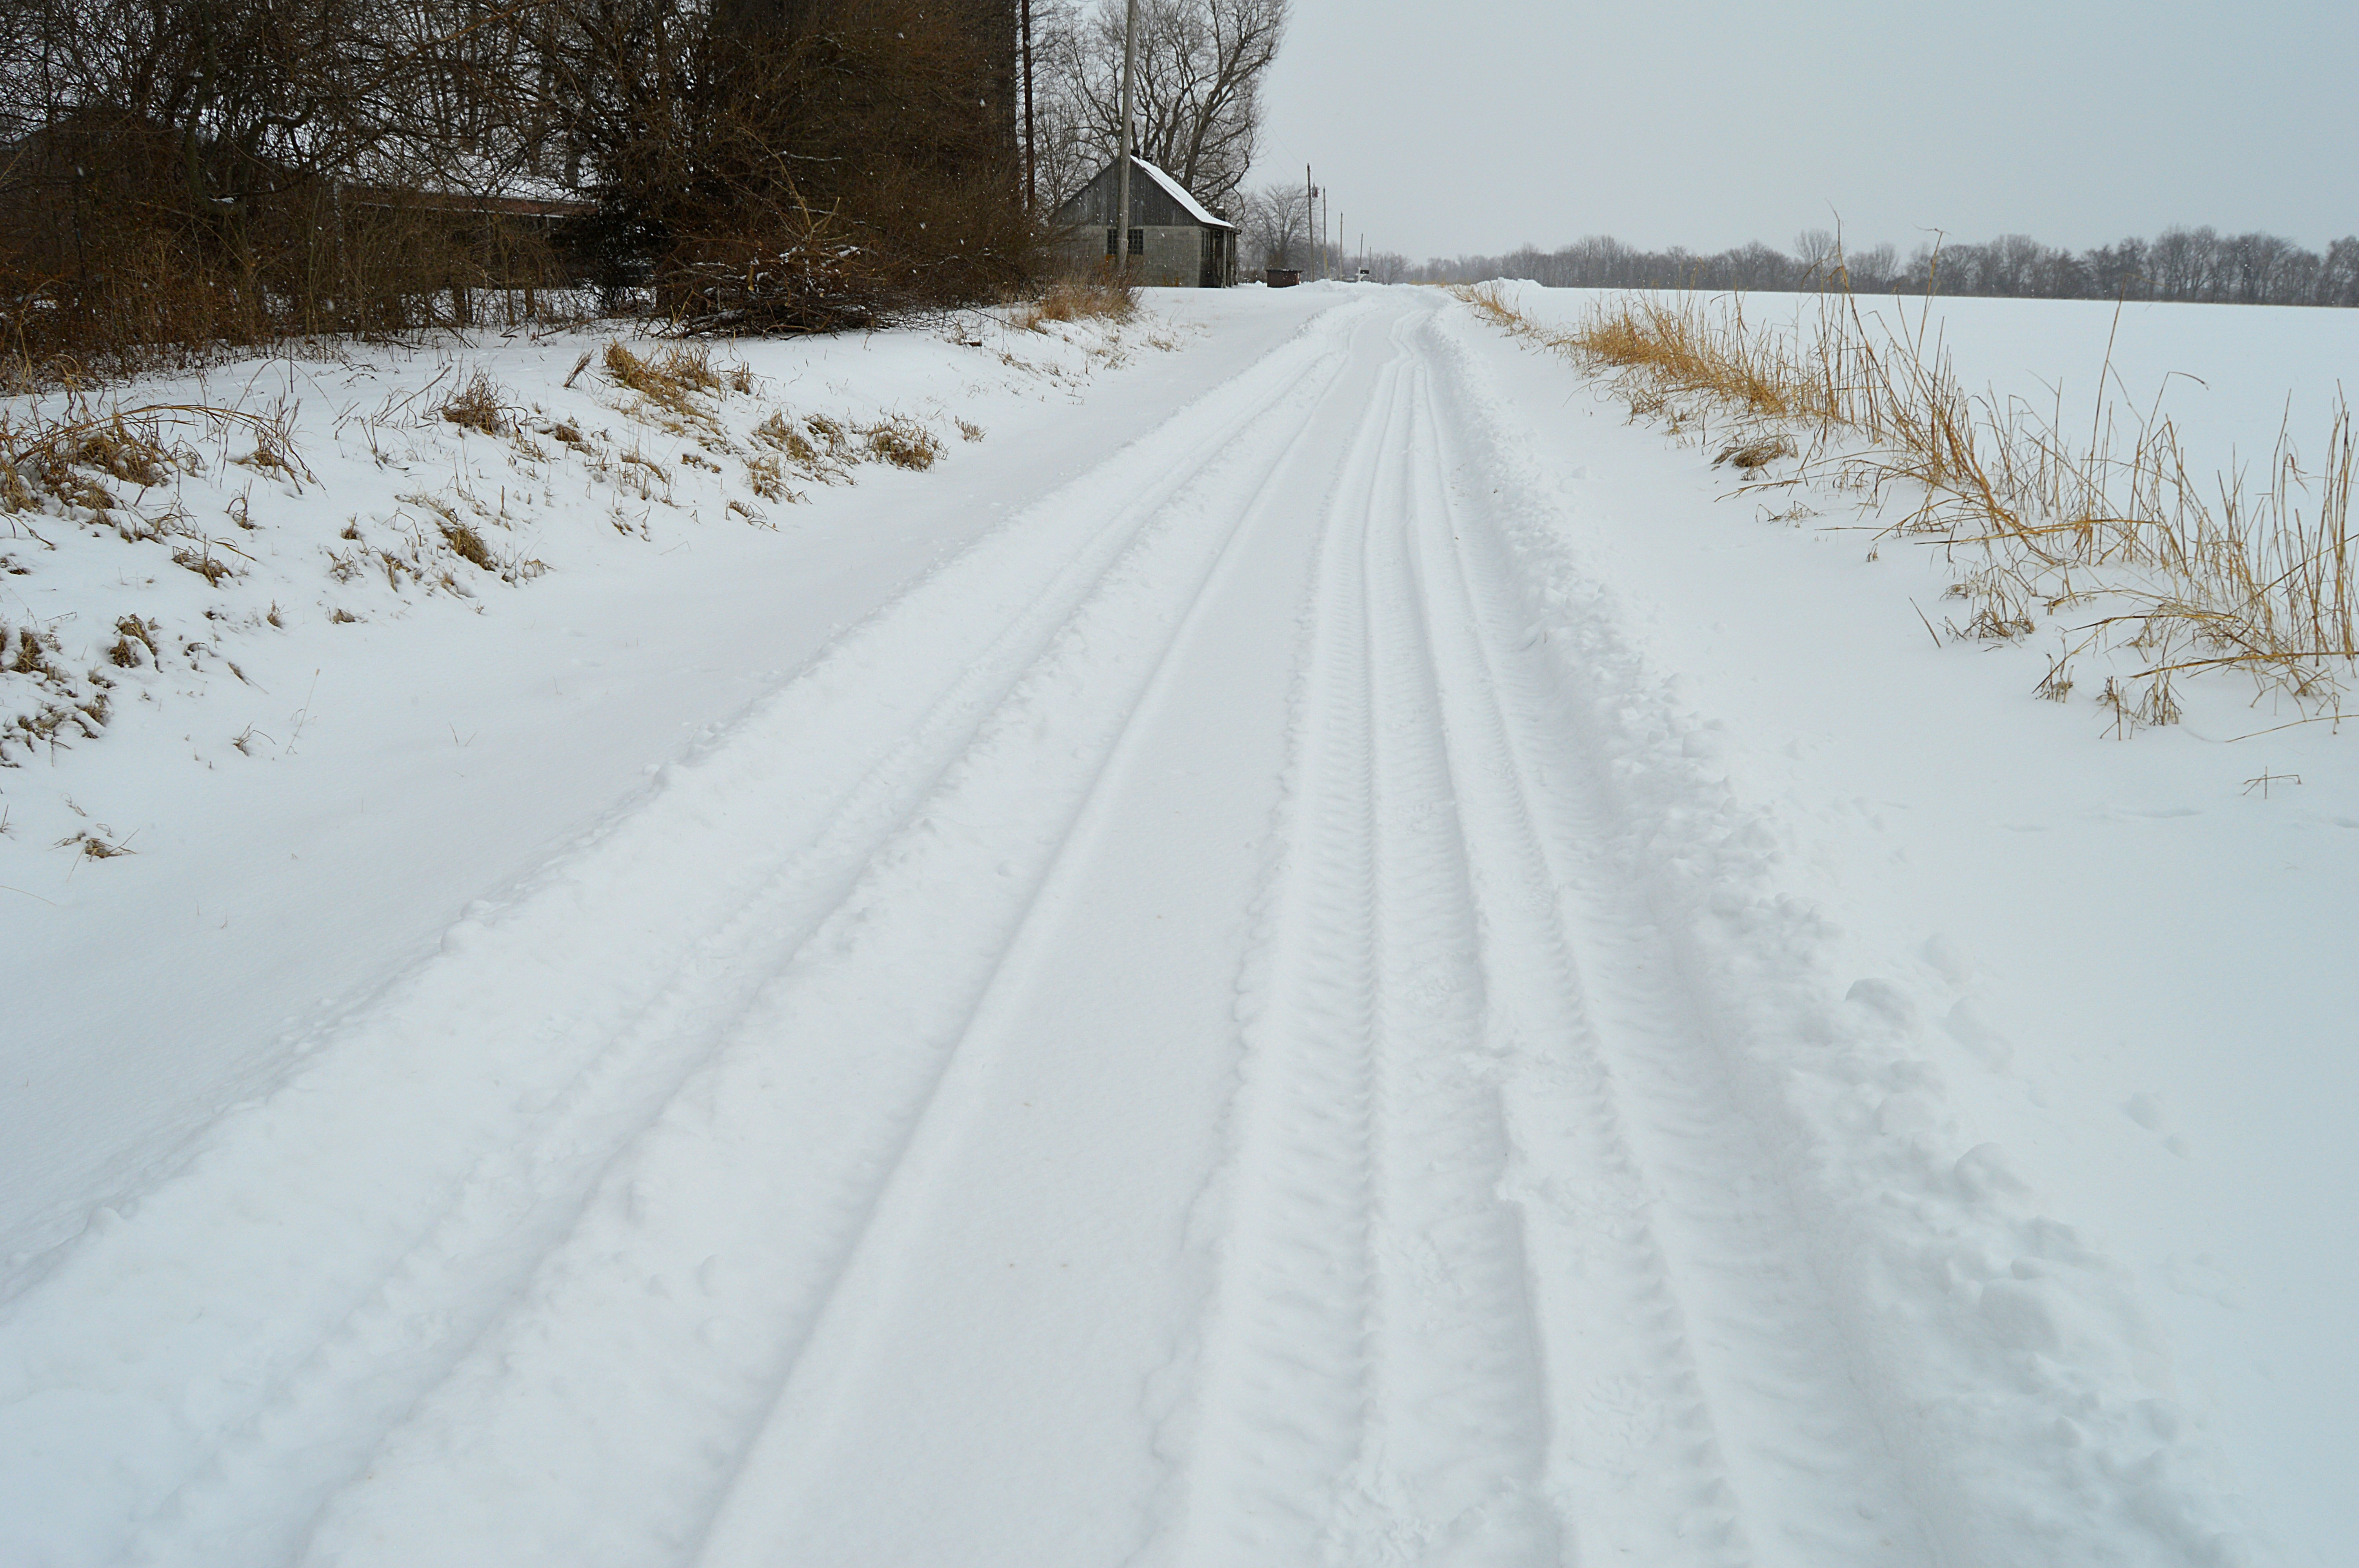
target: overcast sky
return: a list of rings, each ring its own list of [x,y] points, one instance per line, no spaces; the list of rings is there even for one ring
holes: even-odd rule
[[[1905,254],[1936,227],[1967,242],[2016,231],[2075,250],[2178,223],[2271,231],[2311,246],[2359,230],[2359,7],[2343,4],[2145,5],[1981,0],[1941,5],[1814,0],[1769,5],[1715,0],[1597,6],[1527,0],[1295,0],[1290,35],[1267,82],[1267,128],[1255,185],[1316,168],[1349,243],[1426,255],[1504,252],[1527,241],[1546,248],[1603,232],[1637,245],[1711,251],[1758,238],[1785,249],[1803,228],[1842,226],[1854,246],[1892,242]]]

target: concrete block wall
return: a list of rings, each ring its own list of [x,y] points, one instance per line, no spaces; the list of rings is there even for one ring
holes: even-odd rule
[[[1129,257],[1131,281],[1145,287],[1198,287],[1201,281],[1206,231],[1194,226],[1146,226],[1142,235],[1143,251]],[[1105,254],[1103,226],[1082,229],[1060,249],[1064,261],[1076,272],[1094,273],[1111,259]]]

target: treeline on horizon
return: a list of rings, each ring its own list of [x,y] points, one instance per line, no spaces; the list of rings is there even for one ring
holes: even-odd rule
[[[1846,252],[1827,231],[1806,231],[1791,254],[1757,242],[1712,254],[1642,250],[1606,236],[1591,237],[1549,252],[1528,246],[1503,255],[1436,258],[1418,266],[1390,256],[1395,281],[1460,283],[1520,278],[1550,287],[1806,292],[1846,285],[1853,292],[2067,299],[2117,298],[2162,301],[2359,307],[2359,236],[2336,239],[2321,254],[2265,232],[2224,235],[2208,227],[2169,227],[2151,241],[2135,237],[2075,254],[2014,233],[1982,243],[1921,244],[1904,261],[1890,243]]]

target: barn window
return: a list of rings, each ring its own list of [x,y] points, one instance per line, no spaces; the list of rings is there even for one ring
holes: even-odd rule
[[[1143,254],[1144,247],[1144,228],[1131,228],[1129,232],[1129,253],[1134,255]]]

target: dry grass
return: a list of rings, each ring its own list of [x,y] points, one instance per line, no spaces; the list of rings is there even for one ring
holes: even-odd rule
[[[713,365],[710,351],[701,346],[676,346],[653,358],[642,359],[618,341],[610,343],[603,353],[603,366],[611,382],[638,394],[649,404],[692,423],[709,423],[710,416],[693,401],[696,395],[719,394],[731,384],[726,374]]]
[[[136,854],[124,841],[111,841],[103,836],[111,830],[101,824],[96,830],[83,829],[57,841],[56,848],[70,849],[87,859],[104,860]]]
[[[451,557],[512,585],[528,581],[549,569],[539,559],[506,554],[493,546],[491,530],[513,526],[504,508],[495,509],[458,485],[442,493],[407,492],[397,499],[424,514],[424,521],[396,514],[401,542],[363,543],[355,528],[343,535],[358,544],[354,550],[332,557],[332,577],[346,583],[364,575],[384,574],[389,588],[398,591],[406,576],[430,592],[438,588],[465,596],[471,594],[451,569]]]
[[[1017,305],[1011,317],[1011,323],[1022,330],[1043,331],[1049,322],[1065,322],[1092,318],[1122,323],[1132,319],[1138,308],[1137,290],[1125,282],[1111,279],[1062,280],[1050,285],[1040,298]]]
[[[788,460],[807,470],[814,469],[821,460],[819,449],[805,432],[796,427],[782,411],[775,411],[752,431],[753,439],[774,447]]]
[[[1714,466],[1732,465],[1749,478],[1776,460],[1798,456],[1798,449],[1791,438],[1781,433],[1751,436],[1724,445],[1714,459]]]
[[[481,534],[466,523],[446,518],[439,525],[440,531],[455,554],[484,571],[499,574],[504,569]]]
[[[77,395],[60,413],[49,416],[0,413],[0,514],[39,511],[46,501],[99,513],[121,504],[106,481],[145,491],[168,482],[176,472],[201,470],[203,460],[186,438],[191,430],[220,436],[241,428],[275,451],[289,447],[283,419],[241,410],[192,405],[156,405],[101,410]]]
[[[218,587],[223,581],[237,575],[234,568],[226,561],[216,558],[212,553],[212,541],[201,541],[194,547],[177,548],[172,555],[173,563],[203,578],[210,587]]]
[[[851,479],[850,470],[862,463],[880,463],[907,470],[924,470],[939,460],[946,449],[943,439],[922,423],[904,416],[887,415],[867,424],[842,420],[819,413],[797,420],[776,410],[751,432],[752,438],[779,456],[748,460],[749,478],[759,494],[772,500],[764,483],[784,484],[778,460],[791,463],[803,476],[827,484]],[[978,439],[982,431],[961,421],[962,429],[973,428]]]
[[[109,652],[110,661],[118,667],[136,668],[153,665],[158,659],[155,636],[158,627],[135,615],[119,618],[116,624],[119,638]]]
[[[444,402],[438,411],[442,420],[485,434],[498,436],[510,427],[508,405],[502,388],[485,373],[478,370],[466,384]]]
[[[2069,659],[2098,649],[2127,649],[2145,665],[2100,696],[2120,732],[2179,718],[2174,676],[2234,668],[2300,700],[2333,704],[2359,656],[2359,596],[2350,512],[2359,449],[2348,407],[2336,407],[2321,461],[2306,463],[2281,430],[2264,489],[2248,489],[2241,475],[2196,480],[2169,419],[2097,420],[2082,446],[2019,405],[1966,392],[1941,346],[1864,319],[1848,294],[1824,296],[1816,321],[1793,333],[1749,325],[1740,299],[1629,297],[1599,305],[1571,330],[1549,330],[1519,312],[1504,288],[1484,285],[1457,293],[1501,329],[1559,351],[1609,381],[1633,410],[1682,429],[1724,425],[1718,459],[1751,476],[1784,456],[1801,460],[1782,484],[1820,482],[1858,492],[1869,507],[1903,506],[1885,531],[1941,546],[1962,568],[1952,592],[1972,611],[1954,637],[2016,640],[2049,615],[2102,600],[2111,611],[2079,625],[2039,693],[2061,701],[2070,689]]]
[[[760,500],[776,503],[800,503],[805,497],[788,487],[777,457],[758,454],[746,460],[747,485]]]
[[[0,623],[0,673],[27,678],[31,684],[30,700],[19,711],[0,718],[0,766],[17,766],[39,746],[53,750],[68,744],[71,736],[96,739],[111,717],[110,681],[95,671],[78,681],[65,666],[60,642],[54,633],[39,628]]]
[[[890,416],[856,430],[870,460],[910,470],[923,470],[931,467],[943,452],[941,440],[917,422],[899,416]]]
[[[58,650],[56,636],[29,628],[11,627],[0,622],[0,672],[42,678],[58,674],[52,658]]]

